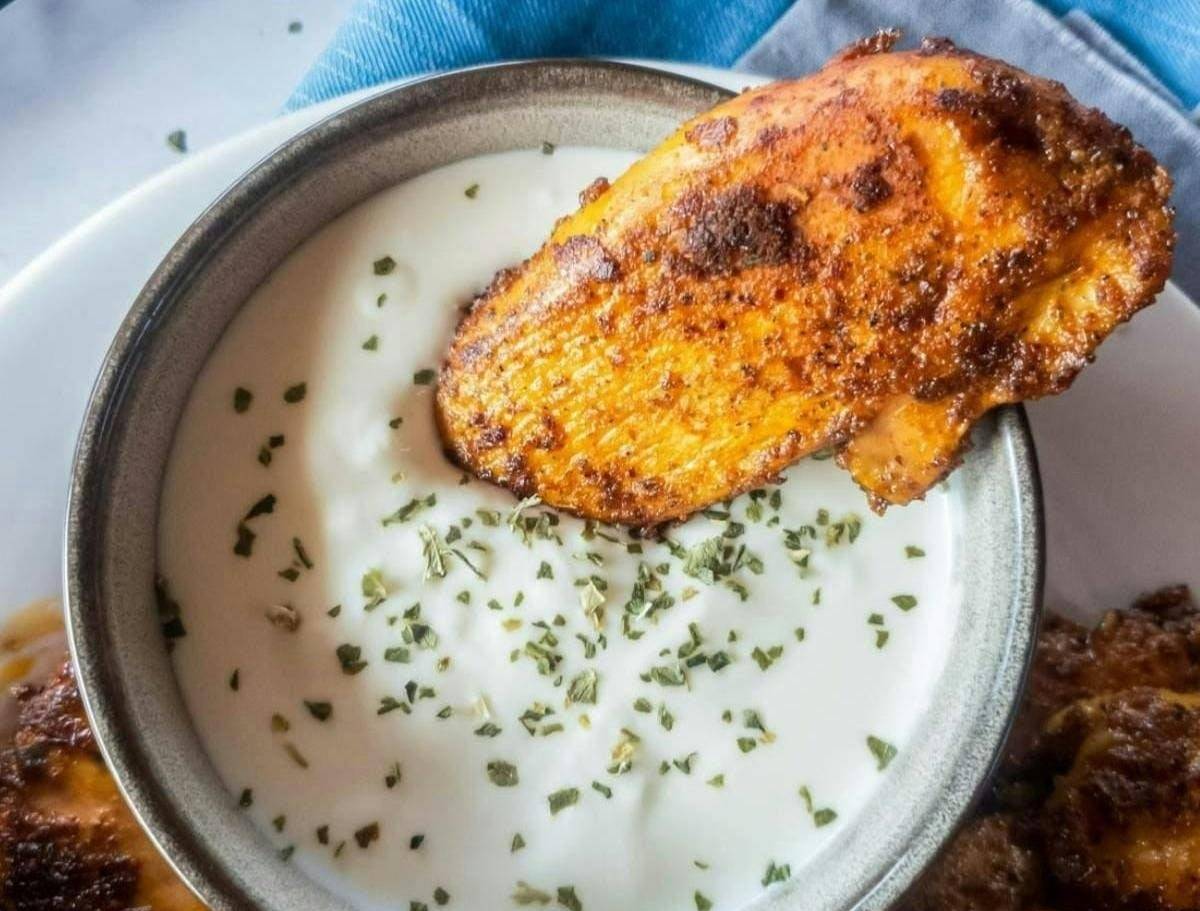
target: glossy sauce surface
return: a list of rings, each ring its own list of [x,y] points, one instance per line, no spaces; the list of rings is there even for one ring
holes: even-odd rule
[[[634,156],[609,150],[516,151],[453,164],[383,193],[338,219],[293,254],[257,292],[223,337],[198,382],[179,428],[165,484],[160,521],[160,571],[181,615],[172,629],[176,672],[202,739],[230,791],[287,859],[362,907],[494,909],[526,903],[589,909],[742,907],[828,844],[887,778],[886,764],[909,736],[941,671],[957,614],[950,495],[938,489],[924,502],[873,517],[852,482],[827,461],[803,461],[781,483],[708,511],[653,542],[558,515],[472,479],[444,460],[432,419],[432,377],[464,305],[499,270],[531,253],[592,178],[617,175]]]

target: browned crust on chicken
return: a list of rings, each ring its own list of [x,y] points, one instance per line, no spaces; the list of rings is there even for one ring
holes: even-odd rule
[[[1130,609],[1108,612],[1096,628],[1090,630],[1060,616],[1050,615],[1045,619],[1036,649],[1026,700],[1008,742],[1006,762],[1010,770],[1018,770],[1036,758],[1042,728],[1051,716],[1075,701],[1138,686],[1149,686],[1185,692],[1200,690],[1200,617],[1185,586],[1172,586],[1139,600]]]
[[[1044,876],[1035,833],[1031,832],[1028,821],[1014,814],[996,814],[974,820],[965,825],[924,878],[919,889],[915,890],[897,911],[1022,911],[1035,907],[1044,900]]]
[[[641,526],[684,518],[698,509],[774,479],[798,458],[831,445],[876,506],[918,498],[957,463],[972,423],[995,405],[1064,391],[1114,326],[1151,302],[1169,274],[1173,236],[1167,175],[1125,129],[1074,101],[1062,86],[936,40],[913,52],[887,52],[894,37],[883,36],[853,49],[806,79],[750,90],[692,121],[558,225],[543,249],[491,285],[461,324],[441,372],[436,413],[449,455],[479,476],[588,518]]]
[[[169,868],[132,817],[102,759],[91,734],[68,663],[45,687],[26,687],[19,691],[20,723],[11,747],[0,750],[0,911],[118,911],[142,907],[158,911],[201,911],[202,906]]]
[[[1106,911],[1169,911],[1200,908],[1200,696],[1147,687],[1137,687],[1073,704],[1051,726],[1052,743],[1070,766],[1058,780],[1042,814],[1041,829],[1047,866],[1064,907]]]

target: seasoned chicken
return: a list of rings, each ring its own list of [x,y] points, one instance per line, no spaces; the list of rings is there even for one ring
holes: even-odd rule
[[[689,122],[610,185],[598,182],[530,260],[497,276],[460,325],[440,374],[436,412],[448,455],[479,476],[584,517],[644,527],[673,520],[771,480],[804,455],[832,446],[877,509],[918,498],[957,464],[973,423],[996,405],[1064,391],[1113,327],[1151,302],[1169,274],[1173,236],[1168,176],[1126,130],[1074,101],[1062,86],[934,39],[912,52],[890,52],[895,35],[884,33],[844,52],[813,76],[745,92]]]
[[[1138,687],[1074,704],[1052,720],[1048,733],[1071,760],[1069,769],[1058,780],[1044,810],[1041,823],[1046,862],[1065,907],[1102,911],[1141,909],[1193,911],[1200,908],[1200,694]]]
[[[976,819],[966,824],[923,879],[918,889],[908,896],[897,911],[1031,911],[1044,901],[1045,879],[1035,839],[1026,820],[1014,815],[996,814]]]
[[[1093,631],[1053,615],[1043,625],[1026,696],[999,777],[981,815],[966,824],[896,910],[907,911],[1200,911],[1200,615],[1186,588],[1178,585],[1138,601],[1131,609],[1110,612]]]
[[[1037,759],[1044,726],[1051,716],[1078,700],[1112,693],[1137,686],[1150,686],[1185,692],[1200,690],[1200,616],[1185,586],[1173,586],[1138,600],[1130,609],[1108,612],[1094,630],[1089,630],[1058,615],[1046,616],[1037,644],[1027,696],[1008,741],[1004,773],[1015,774]]]
[[[68,663],[43,687],[27,687],[20,691],[18,726],[12,745],[0,751],[0,911],[121,911],[134,908],[156,911],[202,911],[203,907],[182,883],[152,845],[127,808],[93,740]]]

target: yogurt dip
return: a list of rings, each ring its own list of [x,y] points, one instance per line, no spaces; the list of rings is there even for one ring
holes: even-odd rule
[[[805,867],[886,783],[888,765],[907,743],[943,667],[960,597],[951,578],[954,512],[946,490],[877,518],[845,474],[816,458],[794,466],[784,482],[719,505],[653,541],[558,514],[465,475],[443,458],[431,413],[435,372],[461,309],[494,273],[531,253],[592,178],[617,175],[635,156],[620,151],[548,147],[457,162],[381,193],[333,222],[290,256],[255,294],[223,336],[198,380],[177,431],[161,501],[159,548],[164,624],[184,698],[203,742],[231,795],[289,861],[360,908],[501,908],[532,904],[573,909],[736,909]]]

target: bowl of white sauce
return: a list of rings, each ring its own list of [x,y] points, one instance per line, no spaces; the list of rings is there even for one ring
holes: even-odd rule
[[[614,177],[679,123],[725,98],[718,88],[659,72],[604,62],[539,62],[473,69],[408,84],[344,110],[282,146],[205,212],[173,249],[134,304],[103,366],[78,444],[67,534],[67,598],[79,682],[99,741],[136,814],[184,878],[213,909],[500,909],[528,905],[597,911],[770,908],[834,911],[887,908],[937,851],[986,780],[1018,700],[1037,619],[1042,569],[1041,509],[1033,447],[1020,409],[1000,409],[981,424],[963,465],[922,502],[874,516],[848,476],[818,458],[796,464],[782,479],[648,539],[563,515],[466,476],[443,457],[432,416],[433,381],[462,309],[496,272],[530,255],[594,177]]]

